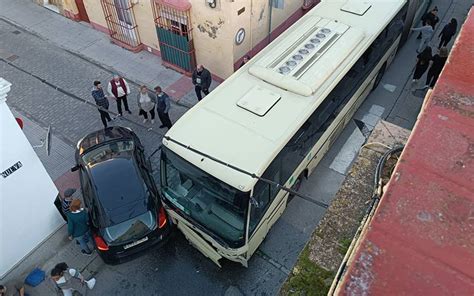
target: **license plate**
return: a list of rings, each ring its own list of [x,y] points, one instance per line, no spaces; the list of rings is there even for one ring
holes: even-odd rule
[[[126,245],[122,248],[127,249],[133,247],[142,243],[148,240],[148,237],[145,237],[141,239],[129,244]]]

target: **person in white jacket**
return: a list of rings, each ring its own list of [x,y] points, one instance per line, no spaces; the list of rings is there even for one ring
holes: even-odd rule
[[[111,97],[115,98],[115,99],[117,103],[117,109],[120,117],[121,116],[123,115],[122,110],[122,101],[123,103],[126,111],[130,114],[132,114],[128,106],[127,97],[130,93],[130,88],[128,84],[125,79],[124,79],[117,74],[114,74],[113,78],[108,84],[107,90],[109,94]]]
[[[430,20],[426,20],[426,24],[424,26],[417,28],[413,28],[410,30],[417,32],[421,32],[422,36],[420,44],[417,50],[417,53],[421,53],[428,45],[433,35],[434,31]]]

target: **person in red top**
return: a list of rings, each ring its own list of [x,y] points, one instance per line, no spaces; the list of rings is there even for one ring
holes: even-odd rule
[[[127,99],[127,95],[130,94],[130,88],[127,82],[121,77],[117,74],[114,74],[113,78],[109,83],[107,89],[108,92],[110,96],[116,99],[119,116],[123,116],[122,109],[122,101],[123,103],[126,111],[130,114],[132,114],[130,110],[129,109]]]

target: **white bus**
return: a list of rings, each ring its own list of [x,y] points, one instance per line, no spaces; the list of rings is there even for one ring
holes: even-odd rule
[[[385,70],[395,55],[404,31],[411,26],[406,17],[412,18],[422,1],[412,3],[402,0],[378,1],[352,1],[323,1],[303,17],[244,66],[180,118],[164,137],[161,155],[161,194],[168,213],[172,220],[194,246],[218,265],[222,257],[247,266],[249,260],[286,207],[289,193],[262,178],[289,187],[294,187],[300,179],[310,174],[368,94],[380,81]]]

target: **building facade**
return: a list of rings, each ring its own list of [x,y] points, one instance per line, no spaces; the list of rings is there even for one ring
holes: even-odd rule
[[[184,73],[191,73],[196,64],[203,64],[218,78],[225,79],[237,69],[245,55],[253,56],[272,40],[302,16],[305,12],[319,1],[315,0],[48,0],[34,0],[49,8],[57,8],[58,12],[74,20],[89,22],[92,27],[108,34],[114,43],[134,52],[145,50],[161,56],[164,65]]]

